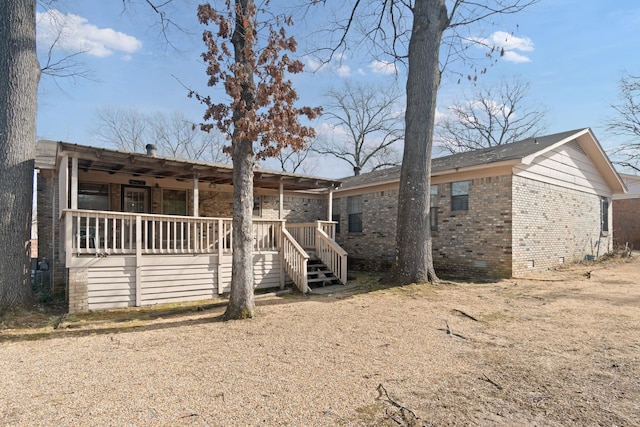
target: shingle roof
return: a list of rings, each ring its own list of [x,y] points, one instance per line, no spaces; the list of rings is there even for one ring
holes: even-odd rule
[[[526,157],[553,145],[583,130],[585,128],[543,136],[528,138],[517,142],[436,158],[432,159],[432,173],[453,169],[475,166],[525,158]],[[393,181],[400,179],[400,165],[355,176],[342,178],[342,189],[376,183]]]

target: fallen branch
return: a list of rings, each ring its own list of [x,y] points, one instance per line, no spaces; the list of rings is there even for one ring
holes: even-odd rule
[[[181,419],[193,417],[198,417],[199,415],[200,414],[193,413],[189,413],[187,414],[186,414],[180,417]]]
[[[446,327],[447,328],[443,330],[449,335],[463,339],[467,340],[467,338],[461,334],[455,333],[453,331],[446,320],[444,320],[444,322]]]
[[[399,410],[402,419],[400,420],[396,419],[395,414],[389,413],[389,411],[386,411],[387,416],[397,424],[411,427],[416,426],[423,426],[425,425],[420,423],[420,419],[413,410],[399,403],[390,397],[388,392],[383,384],[379,384],[377,388],[378,393],[379,393],[377,398],[378,400],[384,397],[385,400]]]
[[[453,311],[459,313],[464,316],[472,320],[477,322],[478,320],[478,319],[461,310],[457,309],[453,309]]]
[[[488,382],[493,385],[500,390],[503,390],[503,387],[499,384],[492,380],[485,374],[483,374],[483,379],[487,381]]]

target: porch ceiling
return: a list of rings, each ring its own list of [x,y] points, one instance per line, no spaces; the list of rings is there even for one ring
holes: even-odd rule
[[[59,142],[58,147],[58,156],[66,154],[70,157],[78,157],[78,169],[85,171],[99,171],[114,174],[128,174],[134,176],[152,176],[160,179],[167,178],[190,181],[197,175],[200,182],[209,182],[220,185],[232,184],[233,169],[230,165],[200,162],[160,157],[154,157],[138,153],[126,152]],[[336,188],[342,185],[340,181],[309,176],[264,170],[255,170],[254,175],[254,186],[258,188],[278,189],[281,182],[285,190],[310,190],[328,188]]]

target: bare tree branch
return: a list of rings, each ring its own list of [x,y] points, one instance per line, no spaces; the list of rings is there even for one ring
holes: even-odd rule
[[[640,76],[635,76],[626,72],[618,83],[619,93],[619,102],[610,106],[614,110],[615,114],[605,120],[606,130],[612,135],[628,139],[611,152],[615,163],[623,167],[632,169],[640,172]]]
[[[436,122],[435,144],[450,152],[455,153],[510,143],[541,133],[547,129],[547,125],[545,121],[546,109],[540,105],[535,108],[523,105],[527,100],[529,85],[515,79],[512,81],[502,80],[499,85],[481,88],[476,88],[470,96],[464,96],[464,100],[456,102],[448,108],[445,118]]]
[[[168,115],[160,112],[145,114],[134,109],[122,109],[107,107],[102,107],[96,113],[96,137],[104,143],[112,145],[121,150],[139,152],[144,152],[146,144],[155,144],[161,156],[219,163],[229,163],[229,156],[223,152],[224,138],[215,131],[209,133],[201,131],[198,125],[187,119],[181,112],[174,112]]]
[[[361,171],[377,169],[385,165],[397,165],[401,161],[395,147],[403,140],[404,118],[401,103],[402,96],[395,86],[377,86],[346,83],[342,89],[329,91],[326,96],[329,100],[325,107],[324,115],[334,128],[337,139],[323,140],[314,147],[314,151],[323,155],[329,155],[344,161],[353,167],[355,175]]]

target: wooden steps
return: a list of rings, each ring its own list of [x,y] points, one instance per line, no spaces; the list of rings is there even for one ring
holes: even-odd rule
[[[314,256],[309,258],[307,265],[307,283],[310,288],[340,284],[341,283],[337,276],[330,270],[327,267],[321,260]]]

